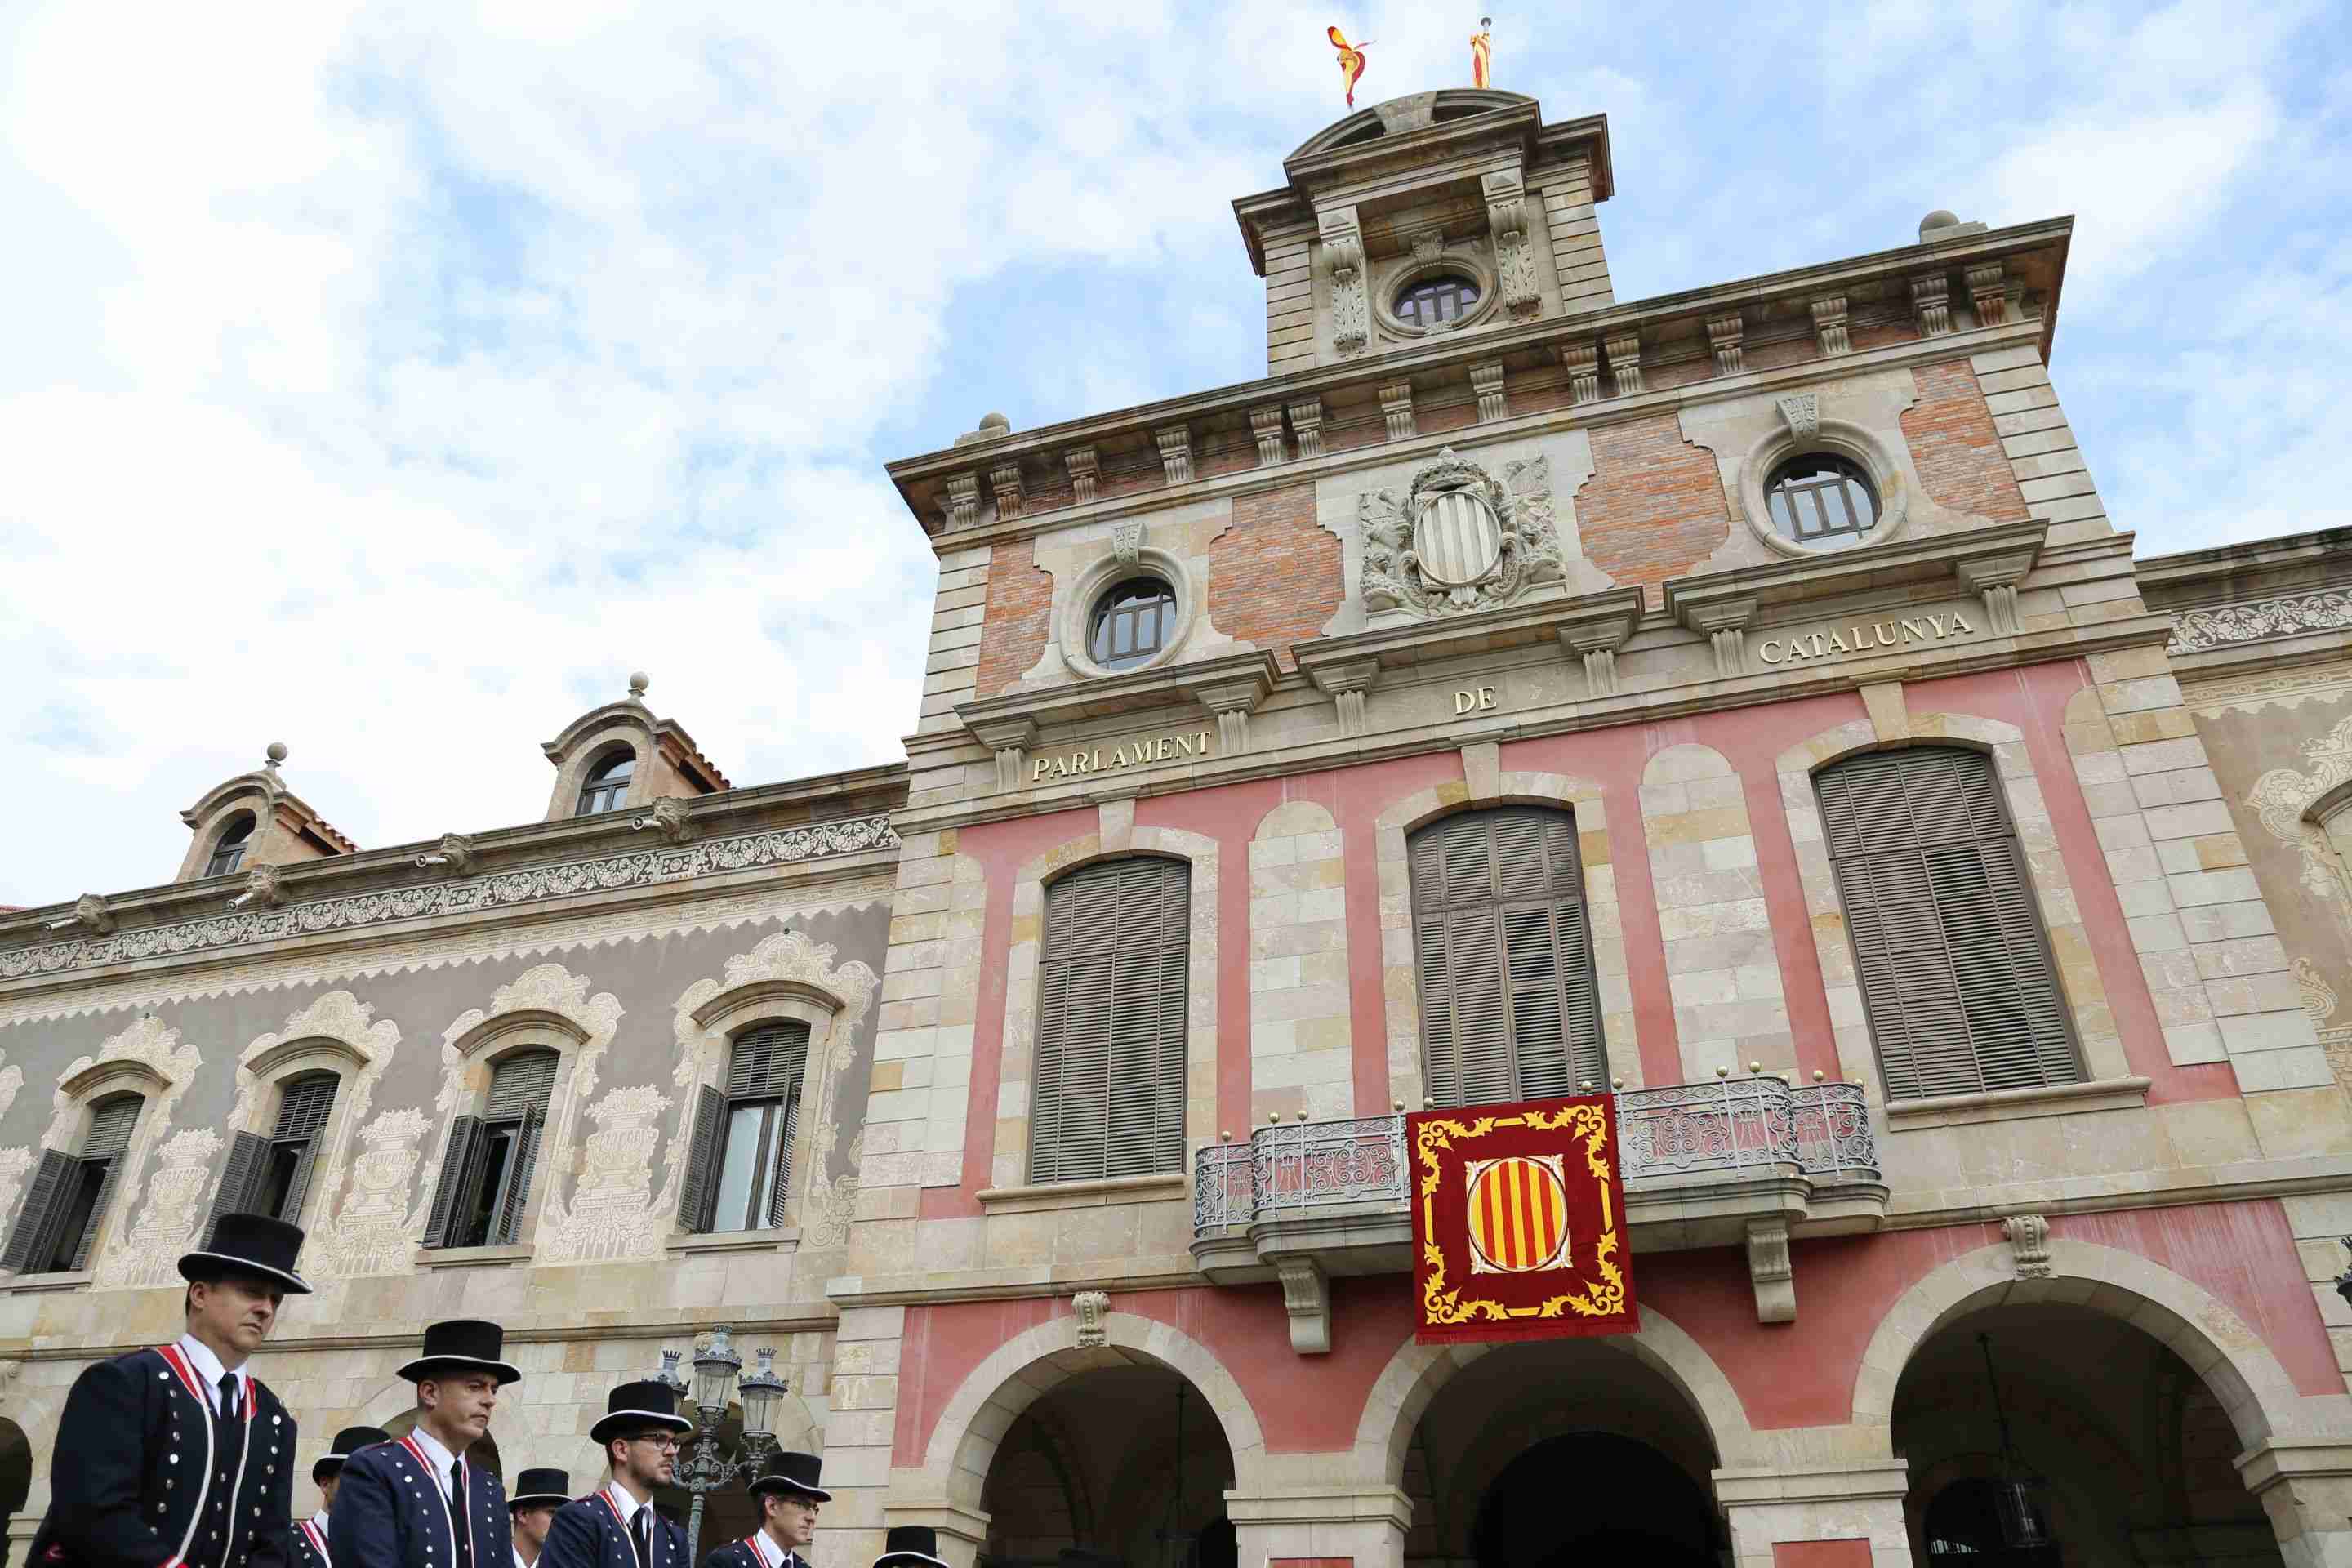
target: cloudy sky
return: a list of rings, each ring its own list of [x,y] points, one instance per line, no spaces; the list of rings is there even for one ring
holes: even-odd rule
[[[942,446],[995,407],[1021,428],[1262,374],[1262,305],[1227,204],[1278,182],[1280,158],[1341,110],[1325,24],[1375,40],[1358,101],[1466,81],[1473,5],[1234,4],[642,5],[578,0],[204,6],[15,0],[0,16],[0,722],[9,735],[0,903],[39,904],[167,879],[187,843],[176,812],[284,739],[292,786],[365,847],[534,820],[551,781],[536,744],[646,668],[656,711],[679,719],[739,784],[892,760],[915,717],[931,557],[881,465]],[[1931,206],[1996,223],[2078,215],[2054,373],[2112,510],[2148,552],[2352,521],[2352,50],[2338,5],[2230,3],[1682,5],[1671,27],[1629,26],[1622,5],[1548,3],[1497,17],[1497,85],[1539,97],[1549,115],[1609,114],[1619,193],[1601,219],[1623,300],[1906,243]]]

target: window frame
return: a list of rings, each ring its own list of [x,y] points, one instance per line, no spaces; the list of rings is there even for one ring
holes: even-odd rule
[[[1172,648],[1181,637],[1181,603],[1176,585],[1156,573],[1139,571],[1114,582],[1096,593],[1087,616],[1087,650],[1090,662],[1106,672],[1128,672],[1149,665]],[[1147,606],[1140,595],[1129,594],[1149,584],[1159,589],[1148,603],[1159,612],[1150,617],[1156,640],[1148,647],[1138,645],[1124,654],[1097,649],[1116,616],[1139,622]]]
[[[1477,318],[1489,292],[1483,281],[1465,268],[1444,268],[1409,278],[1391,289],[1390,313],[1402,325],[1428,333],[1454,331]],[[1407,312],[1406,304],[1427,293],[1434,302],[1436,289],[1448,285],[1454,287],[1456,313],[1453,316],[1423,321],[1418,311]],[[1464,288],[1471,291],[1466,300],[1458,297]]]
[[[533,1215],[531,1199],[545,1163],[547,1130],[562,1096],[569,1092],[567,1051],[551,1040],[530,1039],[516,1043],[488,1059],[488,1076],[481,1089],[452,1121],[443,1145],[422,1247],[428,1252],[526,1245]],[[549,1062],[545,1093],[536,1105],[526,1103],[517,1112],[492,1114],[491,1100],[502,1068],[541,1058]],[[495,1140],[509,1138],[495,1173],[489,1169]],[[483,1228],[479,1239],[471,1238],[478,1224]]]
[[[1886,506],[1867,466],[1844,453],[1812,446],[1777,459],[1766,473],[1761,485],[1766,519],[1772,531],[1785,542],[1808,552],[1832,552],[1855,548],[1874,538],[1885,518]],[[1835,491],[1842,495],[1849,486],[1859,486],[1869,505],[1868,521],[1822,527],[1809,536],[1799,530],[1799,499]],[[1797,479],[1791,472],[1801,467],[1839,474],[1836,483],[1824,483],[1815,478]],[[1826,520],[1827,508],[1816,502],[1815,510]],[[1782,526],[1783,500],[1790,522]],[[1845,500],[1850,514],[1851,499]]]
[[[258,818],[251,810],[242,810],[236,813],[223,825],[209,851],[202,876],[205,878],[232,875],[242,869],[258,829]]]
[[[726,1237],[786,1227],[800,1187],[793,1166],[801,1158],[802,1121],[809,1096],[811,1060],[826,1029],[803,1017],[777,1015],[752,1019],[731,1031],[720,1066],[720,1084],[703,1087],[695,1110],[689,1182],[699,1185],[681,1194],[681,1223],[688,1234]],[[792,1030],[798,1029],[798,1067],[781,1091],[735,1093],[736,1055],[749,1040],[772,1028],[786,1038],[775,1048],[790,1050]],[[722,1226],[719,1209],[725,1196],[728,1152],[735,1144],[737,1113],[755,1108],[761,1110],[749,1184],[743,1199],[743,1224]]]
[[[582,776],[582,782],[576,793],[574,816],[584,817],[606,815],[625,808],[635,782],[640,760],[635,747],[624,744],[608,750],[593,759]],[[625,765],[626,773],[616,778],[613,775]],[[593,804],[608,796],[607,804]]]
[[[80,1273],[89,1268],[107,1223],[120,1180],[137,1145],[155,1097],[144,1086],[111,1089],[94,1095],[80,1107],[79,1125],[72,1152],[46,1148],[8,1239],[7,1252],[24,1251],[20,1277]],[[131,1109],[118,1142],[102,1153],[93,1152],[101,1116],[128,1101]],[[29,1223],[37,1228],[26,1234],[21,1229]]]

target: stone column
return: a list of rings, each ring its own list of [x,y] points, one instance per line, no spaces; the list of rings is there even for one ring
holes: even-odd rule
[[[1301,1486],[1246,1494],[1238,1490],[1226,1493],[1227,1512],[1237,1531],[1237,1568],[1402,1568],[1404,1543],[1412,1515],[1412,1501],[1401,1489],[1386,1484],[1354,1487],[1340,1484],[1325,1487]]]
[[[2352,1568],[2352,1443],[2271,1443],[2252,1450],[2236,1461],[2242,1477],[2269,1515],[2286,1568]]]
[[[1717,1469],[1713,1477],[1717,1502],[1725,1511],[1732,1538],[1734,1568],[1772,1568],[1777,1561],[1812,1556],[1823,1562],[1863,1561],[1853,1543],[1865,1543],[1873,1568],[1909,1568],[1913,1561],[1904,1508],[1908,1484],[1906,1463],[1896,1461],[1851,1466]],[[1811,1552],[1776,1554],[1776,1546],[1819,1547]]]
[[[884,1510],[885,1526],[928,1525],[935,1530],[940,1555],[953,1568],[971,1568],[986,1542],[991,1515],[948,1501],[916,1501],[888,1503]]]

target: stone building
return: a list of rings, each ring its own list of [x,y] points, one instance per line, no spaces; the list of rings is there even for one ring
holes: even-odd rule
[[[544,823],[363,852],[263,768],[205,795],[177,882],[0,917],[0,1347],[11,1535],[26,1536],[46,1495],[46,1426],[79,1366],[177,1321],[171,1260],[227,1197],[300,1216],[314,1279],[260,1368],[315,1434],[400,1414],[393,1366],[429,1317],[497,1316],[528,1375],[499,1411],[496,1462],[588,1467],[601,1390],[717,1321],[779,1352],[785,1440],[825,1452],[824,1563],[867,1561],[887,1523],[933,1523],[953,1562],[1181,1568],[1538,1564],[1568,1549],[1666,1564],[2352,1563],[2352,1308],[2333,1289],[2352,1202],[2352,536],[2313,535],[2137,562],[2095,490],[2047,375],[2072,224],[1926,221],[1915,244],[1648,301],[1617,302],[1596,216],[1613,188],[1605,121],[1546,122],[1531,99],[1462,89],[1391,100],[1328,127],[1234,211],[1267,300],[1267,374],[1199,395],[1019,433],[1002,417],[889,471],[941,565],[923,700],[903,766],[740,789],[633,692],[564,730]],[[1617,1094],[1640,1331],[1485,1350],[1416,1345],[1400,1111],[1573,1091]]]

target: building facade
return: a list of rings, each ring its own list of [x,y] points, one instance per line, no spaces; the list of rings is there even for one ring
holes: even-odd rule
[[[2072,225],[1925,222],[1916,244],[1653,300],[1617,302],[1596,216],[1613,185],[1605,121],[1545,121],[1532,99],[1464,89],[1393,100],[1328,127],[1234,211],[1267,300],[1266,375],[1195,396],[1020,433],[1001,417],[889,472],[940,561],[922,706],[903,766],[738,789],[633,687],[546,745],[558,779],[542,824],[360,852],[265,767],[204,796],[177,882],[0,918],[0,1340],[16,1539],[38,1518],[57,1402],[88,1360],[173,1331],[176,1258],[216,1205],[268,1205],[309,1225],[311,1279],[259,1369],[314,1434],[401,1415],[396,1366],[425,1320],[498,1317],[525,1373],[494,1423],[495,1463],[590,1466],[603,1389],[717,1322],[779,1352],[785,1442],[825,1454],[824,1562],[868,1560],[889,1523],[932,1523],[955,1563],[1313,1567],[1537,1563],[1570,1549],[1670,1563],[2352,1563],[2352,1308],[2333,1288],[2352,1211],[2352,538],[2319,534],[2143,561],[2105,511],[2047,374]],[[1415,1343],[1402,1114],[1588,1089],[1617,1095],[1639,1332],[1485,1349]],[[2054,1545],[2018,1545],[2017,1497]],[[750,1516],[722,1493],[712,1532]]]

